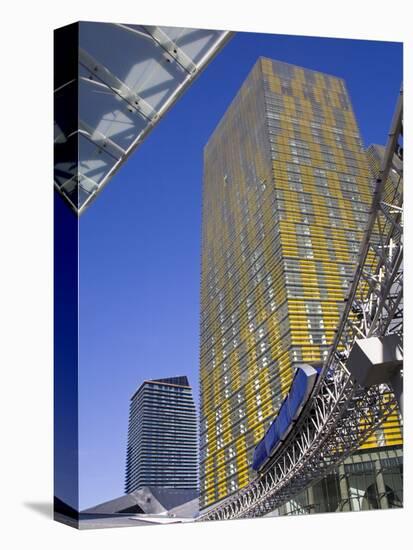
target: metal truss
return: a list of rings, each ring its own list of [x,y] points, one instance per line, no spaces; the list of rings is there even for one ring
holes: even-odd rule
[[[274,510],[308,487],[324,477],[356,450],[397,408],[397,401],[386,385],[363,388],[357,385],[346,367],[346,361],[356,339],[395,333],[403,336],[403,201],[402,184],[403,180],[402,155],[402,91],[400,93],[380,170],[376,180],[369,220],[359,252],[358,263],[335,338],[313,392],[300,418],[286,441],[262,474],[236,493],[198,517],[197,521],[243,518],[263,516]]]

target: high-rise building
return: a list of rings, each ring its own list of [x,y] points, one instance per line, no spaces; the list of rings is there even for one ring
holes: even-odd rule
[[[126,471],[125,493],[130,493],[142,487],[197,490],[198,486],[198,456],[196,411],[191,388],[186,376],[181,376],[154,380],[146,380],[131,397],[130,408]]]
[[[340,78],[260,57],[209,140],[204,152],[200,383],[201,387],[200,466],[200,508],[205,509],[246,485],[253,475],[251,467],[253,450],[277,412],[290,386],[296,363],[317,363],[325,357],[341,314],[371,202],[371,175],[344,81]],[[390,443],[384,429],[365,445],[370,448]],[[391,444],[401,442],[400,428]]]

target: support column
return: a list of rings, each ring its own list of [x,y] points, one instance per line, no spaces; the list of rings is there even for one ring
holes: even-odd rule
[[[403,373],[402,369],[399,369],[390,380],[389,383],[398,403],[401,416],[403,417]]]
[[[340,498],[341,505],[340,510],[343,511],[351,511],[350,500],[350,494],[344,464],[341,464],[338,469],[339,480]]]
[[[376,459],[374,463],[375,467],[376,483],[377,487],[379,500],[380,508],[384,509],[388,509],[389,507],[388,501],[382,469],[381,461]]]
[[[315,512],[315,503],[313,486],[310,486],[307,491],[308,505],[309,514],[314,514]]]

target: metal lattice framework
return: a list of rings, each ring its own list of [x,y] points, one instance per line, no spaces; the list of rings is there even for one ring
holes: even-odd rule
[[[369,220],[360,249],[357,266],[337,333],[312,396],[289,437],[263,473],[244,488],[198,517],[197,521],[258,517],[273,511],[309,486],[321,479],[356,450],[383,422],[397,407],[396,399],[386,385],[374,386],[367,389],[357,385],[346,367],[346,361],[356,339],[383,336],[392,333],[403,335],[403,210],[402,118],[403,102],[400,92],[380,170],[376,180]]]

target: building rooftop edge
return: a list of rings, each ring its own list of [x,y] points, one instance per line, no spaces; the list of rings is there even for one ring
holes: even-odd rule
[[[341,81],[347,90],[346,81],[343,77],[332,74],[300,65],[276,59],[264,55],[258,56],[234,97],[232,99],[208,139],[203,148],[203,156],[205,157],[206,152],[214,136],[224,119],[227,113],[235,101],[242,88],[258,65],[262,66],[262,61],[264,60],[281,64],[311,72],[312,73],[322,75]]]
[[[167,386],[178,387],[188,388],[192,389],[191,385],[190,385],[187,376],[180,376],[178,377],[172,377],[164,379],[150,379],[144,380],[131,396],[130,400],[132,400],[136,395],[143,387],[144,385],[149,384],[154,384],[158,385],[158,384]],[[175,383],[169,381],[174,379],[179,380],[185,378],[187,383]]]
[[[343,77],[330,73],[300,65],[276,59],[266,56],[259,56],[257,60],[257,61],[262,60],[266,60],[301,69],[314,73],[315,73],[328,76],[335,79],[345,82],[345,80]]]

